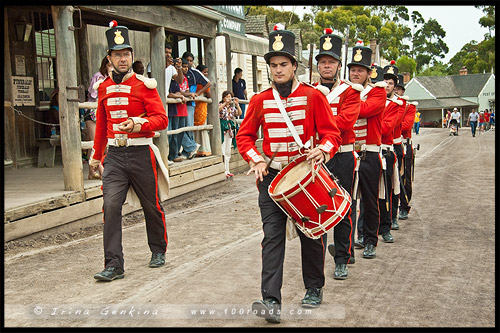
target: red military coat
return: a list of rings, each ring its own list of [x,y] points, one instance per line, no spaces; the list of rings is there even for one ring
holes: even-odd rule
[[[94,141],[94,153],[92,159],[101,160],[106,146],[108,138],[113,138],[124,137],[133,138],[144,137],[148,138],[154,136],[154,131],[162,130],[168,127],[168,118],[162,101],[156,89],[156,80],[147,78],[141,75],[136,75],[133,71],[125,76],[120,84],[116,84],[109,76],[103,81],[98,81],[94,87],[98,90],[98,105],[96,113],[96,131]],[[118,125],[129,118],[134,118],[134,122],[142,122],[140,133],[129,133],[118,130]]]
[[[342,145],[351,144],[355,142],[355,138],[354,125],[359,115],[360,109],[360,93],[363,89],[362,85],[340,80],[339,84],[331,90],[324,86],[320,86],[326,88],[321,90],[326,97],[331,99],[330,106],[337,125],[341,133]],[[342,93],[338,94],[334,92],[337,89],[341,89]],[[317,82],[312,85],[318,87],[319,82]]]
[[[403,119],[402,124],[402,133],[403,139],[411,138],[412,134],[412,130],[415,118],[416,111],[416,107],[418,104],[418,102],[410,102],[406,113]]]
[[[399,108],[402,104],[402,102],[398,100],[395,96],[387,99],[381,126],[382,140],[382,144],[386,144],[391,145],[393,144],[393,132],[398,120],[399,114]]]
[[[268,88],[252,97],[250,101],[243,121],[236,137],[238,150],[247,163],[251,161],[255,163],[264,160],[255,145],[259,128],[262,126],[263,138],[262,148],[265,155],[270,158],[276,152],[275,162],[288,164],[295,156],[299,155],[299,148],[288,128],[279,110],[273,95],[273,88]],[[331,156],[337,151],[341,142],[340,133],[330,108],[326,99],[322,93],[309,85],[298,83],[287,98],[280,97],[284,105],[287,114],[296,129],[303,145],[313,137],[316,146],[316,133],[319,138],[320,149]]]
[[[355,136],[355,142],[360,145],[366,144],[367,145],[381,145],[381,123],[385,107],[386,96],[385,87],[387,85],[383,80],[374,84],[370,84],[360,93],[360,112],[357,120],[354,126]]]
[[[403,103],[399,108],[398,114],[398,118],[393,133],[393,140],[395,140],[399,138],[401,138],[402,126],[402,121],[407,111],[408,105],[409,105],[407,101],[409,97],[405,96],[397,96],[397,99]],[[402,142],[396,143],[398,142],[394,142],[394,144],[399,144]]]

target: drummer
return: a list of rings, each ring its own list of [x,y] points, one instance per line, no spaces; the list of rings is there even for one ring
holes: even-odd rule
[[[363,89],[362,85],[340,80],[342,38],[332,33],[332,29],[325,29],[324,33],[320,38],[320,51],[316,57],[320,81],[313,84],[319,90],[323,92],[329,103],[337,125],[341,133],[342,143],[337,152],[326,164],[327,168],[337,177],[341,186],[352,196],[355,177],[356,161],[357,155],[354,151],[355,136],[353,128],[359,114],[360,104],[360,93]],[[328,249],[334,258],[335,264],[334,279],[346,279],[348,275],[347,264],[354,260],[354,255],[351,236],[353,229],[353,224],[351,208],[342,220],[334,228],[334,243],[328,245]]]
[[[252,308],[258,316],[263,317],[269,322],[280,323],[281,293],[286,234],[287,216],[268,194],[268,186],[280,170],[304,151],[308,160],[317,164],[328,161],[336,152],[341,142],[340,134],[328,103],[323,94],[312,87],[298,82],[294,75],[298,65],[295,56],[295,35],[278,23],[269,35],[269,51],[264,57],[270,69],[273,79],[271,87],[253,96],[250,101],[245,118],[236,137],[239,152],[250,165],[249,174],[254,172],[259,192],[259,204],[263,226],[261,291],[262,299],[253,303]],[[302,307],[318,307],[322,300],[322,288],[325,282],[324,269],[324,259],[326,244],[326,234],[317,239],[308,238],[302,232],[298,232],[301,243],[302,269],[304,282],[307,292],[302,301]],[[264,154],[259,153],[255,144],[261,125],[263,134],[262,150]],[[284,111],[291,121],[291,127],[288,126],[280,110],[280,105],[284,106]],[[312,136],[314,142],[310,147],[307,143]]]

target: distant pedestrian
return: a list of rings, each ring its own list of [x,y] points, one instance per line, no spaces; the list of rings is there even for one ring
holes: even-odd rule
[[[476,130],[478,125],[479,114],[477,112],[475,107],[469,115],[469,117],[468,121],[471,128],[472,136],[475,137]]]
[[[485,130],[487,131],[489,130],[490,120],[490,114],[488,110],[489,109],[485,109],[484,115],[485,121]]]
[[[420,111],[417,110],[416,115],[415,113],[414,127],[414,131],[417,136],[419,134],[419,130],[421,122],[421,115]]]
[[[142,75],[144,74],[144,66],[142,62],[138,60],[133,63],[132,66],[133,71],[137,74]]]
[[[234,176],[229,169],[229,161],[231,157],[231,147],[233,144],[236,149],[236,125],[234,121],[242,112],[240,107],[238,98],[233,98],[233,93],[230,91],[223,91],[222,98],[219,104],[219,110],[222,139],[222,151],[224,159],[226,178]]]
[[[237,99],[247,100],[247,98],[246,81],[242,78],[243,74],[243,70],[240,68],[236,68],[234,72],[234,75],[232,81],[232,91],[235,97],[239,98]],[[245,113],[246,105],[242,103],[240,103],[240,107],[242,111],[242,113],[240,117],[240,119],[244,119]]]
[[[459,113],[457,108],[454,108],[452,114],[451,112],[451,117],[450,124],[452,120],[455,120],[456,122],[456,131],[458,135],[458,129],[460,122],[460,113]]]
[[[446,128],[449,128],[451,119],[451,111],[448,110],[447,112],[446,119]]]
[[[484,111],[480,111],[479,118],[479,132],[480,134],[484,134],[485,126],[485,122]]]

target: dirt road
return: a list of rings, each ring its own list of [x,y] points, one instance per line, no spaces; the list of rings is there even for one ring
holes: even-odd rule
[[[92,276],[103,267],[102,232],[99,228],[90,228],[77,233],[27,242],[5,244],[5,327],[109,327],[204,327],[292,326],[384,327],[493,327],[495,323],[495,177],[494,131],[473,138],[467,128],[461,128],[459,137],[450,137],[445,129],[422,129],[413,141],[421,146],[417,156],[412,206],[408,221],[400,221],[400,230],[392,231],[395,241],[392,245],[379,241],[376,260],[361,259],[361,250],[356,250],[356,263],[349,266],[349,279],[341,281],[333,279],[334,261],[327,252],[326,282],[323,303],[319,309],[307,311],[299,306],[305,292],[300,265],[300,244],[298,238],[287,242],[284,274],[282,323],[277,325],[269,324],[251,313],[251,303],[260,298],[261,241],[263,236],[257,202],[257,192],[253,178],[241,174],[222,184],[166,204],[168,235],[167,265],[155,270],[147,267],[150,256],[142,213],[127,216],[124,223],[125,278],[108,283],[97,282]]]

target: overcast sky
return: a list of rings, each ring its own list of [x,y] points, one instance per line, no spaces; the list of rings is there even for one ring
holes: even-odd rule
[[[446,31],[446,35],[444,39],[449,49],[449,51],[441,61],[446,64],[464,45],[472,40],[479,42],[483,40],[486,33],[488,33],[488,29],[484,28],[479,25],[479,18],[484,16],[483,12],[473,6],[406,6],[410,14],[416,10],[423,16],[426,21],[433,17],[442,27]],[[302,6],[272,6],[278,9],[284,8],[285,11],[293,11],[301,17],[306,12],[311,12],[308,9],[304,10]]]

